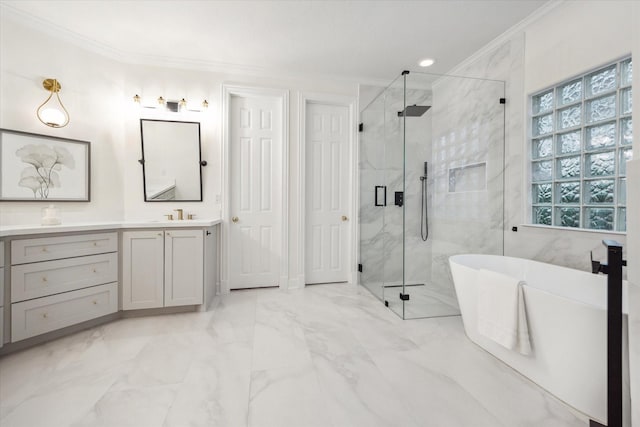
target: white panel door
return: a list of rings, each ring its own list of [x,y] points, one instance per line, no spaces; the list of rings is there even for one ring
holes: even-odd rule
[[[164,306],[199,305],[203,303],[204,277],[204,253],[203,230],[166,230],[165,235],[165,271]]]
[[[279,284],[279,265],[281,254],[281,240],[282,170],[281,164],[282,150],[282,102],[279,98],[232,96],[230,104],[230,213],[231,221],[229,229],[229,289],[275,286]]]
[[[123,273],[122,302],[123,310],[141,309],[162,307],[164,294],[163,290],[164,272],[164,234],[162,230],[153,230],[149,231],[139,231],[123,232],[122,275]]]
[[[305,173],[306,190],[305,195],[306,204],[305,257],[305,283],[317,283],[343,282],[348,280],[349,242],[349,199],[350,195],[349,126],[349,107],[311,103],[307,106],[306,122],[305,154],[306,158]]]

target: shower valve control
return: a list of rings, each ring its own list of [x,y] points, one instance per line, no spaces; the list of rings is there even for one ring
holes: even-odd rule
[[[395,205],[400,207],[403,206],[403,199],[404,199],[402,190],[401,192],[395,192]]]

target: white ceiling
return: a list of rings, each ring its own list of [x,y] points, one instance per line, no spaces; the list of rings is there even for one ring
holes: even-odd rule
[[[425,57],[434,57],[437,62],[428,72],[445,73],[486,44],[542,6],[548,0],[496,0],[354,1],[259,1],[171,1],[111,0],[29,1],[1,0],[5,10],[46,22],[103,50],[126,59],[155,63],[189,64],[194,68],[206,68],[260,70],[272,73],[330,76],[364,80],[391,80],[404,69],[418,69],[417,61]]]

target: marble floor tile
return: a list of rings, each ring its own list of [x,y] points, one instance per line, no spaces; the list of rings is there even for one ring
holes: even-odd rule
[[[304,334],[301,326],[293,324],[277,328],[273,326],[260,323],[256,323],[253,352],[252,370],[260,370],[282,368],[290,366],[307,365],[311,363],[311,359],[309,351],[304,338]]]
[[[180,334],[162,335],[155,337],[146,344],[131,362],[128,369],[119,377],[113,387],[116,390],[178,384],[183,382],[195,354],[193,350],[197,345],[192,341],[193,335],[186,333]]]
[[[110,391],[103,395],[84,416],[71,426],[75,427],[93,426],[108,427],[145,427],[162,426],[171,404],[175,398],[178,386],[177,385],[137,388],[131,388],[126,390]]]
[[[219,297],[209,311],[123,319],[0,358],[0,427],[100,426],[109,427],[137,426],[278,427],[372,427],[377,426],[432,427],[575,427],[587,425],[587,419],[466,339],[460,316],[403,321],[364,288],[348,284],[311,285],[299,290],[261,289],[235,292]]]
[[[253,371],[251,377],[251,391],[249,407],[248,427],[287,426],[330,427],[334,425],[327,412],[324,396],[320,388],[313,364],[259,371]]]
[[[251,374],[250,366],[252,349],[248,343],[234,343],[216,344],[209,349],[197,353],[181,386],[177,390],[176,395],[164,422],[164,426],[238,427],[247,425]]]
[[[317,345],[313,337],[308,337],[311,343],[313,362],[330,417],[336,426],[419,426],[412,417],[411,411],[398,396],[366,352],[355,340],[350,339],[350,333],[344,333],[342,338],[337,340],[321,340],[322,345]]]
[[[77,380],[79,384],[83,379],[99,378],[107,371],[111,370],[116,376],[122,368],[122,363],[133,358],[140,348],[139,342],[120,341],[104,353],[100,350],[105,350],[103,340],[95,337],[101,334],[97,328],[78,333],[26,350],[7,355],[0,359],[0,421],[19,405],[30,398],[54,389],[62,384],[73,384]]]
[[[81,377],[77,377],[64,381],[64,376],[60,375],[56,378],[44,380],[42,384],[34,388],[31,394],[14,408],[3,414],[0,423],[1,427],[34,427],[38,426],[57,427],[69,426],[74,424],[104,396],[117,378],[117,369],[112,369],[96,375],[89,375]]]

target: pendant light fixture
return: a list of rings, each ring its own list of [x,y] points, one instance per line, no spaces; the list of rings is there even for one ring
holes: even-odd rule
[[[45,89],[50,92],[48,98],[37,108],[37,117],[45,125],[55,128],[60,128],[66,126],[69,122],[69,116],[68,112],[62,103],[59,94],[61,86],[57,79],[45,79],[42,84]]]

